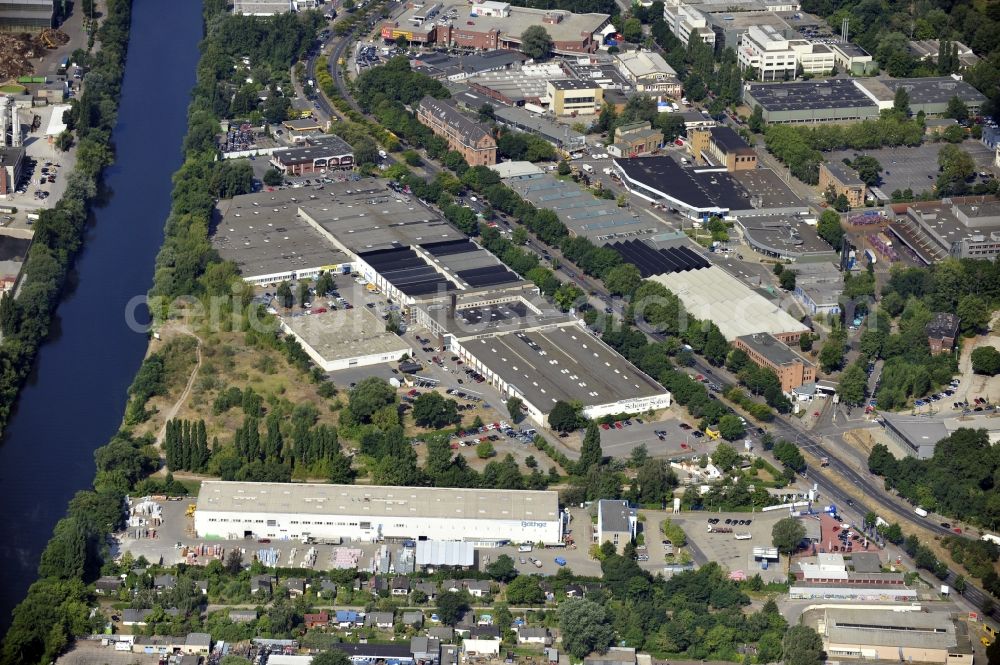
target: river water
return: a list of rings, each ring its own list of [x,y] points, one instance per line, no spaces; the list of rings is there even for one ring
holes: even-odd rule
[[[163,238],[163,226],[169,210],[172,173],[179,167],[190,91],[193,86],[202,29],[200,0],[134,0],[129,51],[117,126],[113,134],[118,160],[106,173],[106,183],[113,194],[105,207],[96,209],[67,294],[58,308],[51,341],[43,345],[0,448],[0,484],[4,496],[0,518],[0,635],[7,630],[11,612],[36,577],[38,560],[56,522],[64,515],[68,501],[76,491],[89,487],[94,475],[93,450],[107,442],[121,423],[127,390],[145,353],[147,337],[127,326],[125,312],[130,300],[146,292],[151,284],[155,256]]]

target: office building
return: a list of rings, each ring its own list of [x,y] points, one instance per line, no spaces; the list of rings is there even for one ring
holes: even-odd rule
[[[548,81],[547,86],[547,94],[549,101],[549,111],[557,117],[595,114],[599,112],[603,103],[604,89],[592,82],[573,79],[559,79]]]
[[[484,126],[461,113],[453,104],[445,100],[439,100],[426,95],[418,104],[417,115],[418,120],[433,131],[435,135],[445,138],[450,149],[460,152],[470,166],[488,166],[496,163],[497,144],[492,135]]]
[[[943,201],[916,202],[892,207],[892,219],[889,229],[894,238],[910,249],[919,260],[928,265],[948,257],[995,260],[1000,253],[1000,202],[993,196],[952,197]]]
[[[685,4],[673,5],[667,4],[664,8],[664,20],[674,35],[686,46],[692,38],[700,39],[714,50],[716,36],[709,24],[708,19],[704,13]]]
[[[597,516],[597,527],[595,532],[596,544],[601,545],[609,541],[615,548],[615,552],[622,552],[626,545],[635,539],[638,519],[636,513],[625,500],[600,499],[598,503]]]

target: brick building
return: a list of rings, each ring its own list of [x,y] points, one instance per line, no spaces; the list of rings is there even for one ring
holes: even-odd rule
[[[658,150],[663,141],[663,135],[660,130],[651,128],[651,122],[643,121],[620,126],[615,129],[614,136],[613,150],[609,149],[612,154],[621,157],[632,157],[649,154]]]
[[[752,362],[758,366],[772,370],[779,378],[782,390],[787,393],[798,387],[816,381],[816,369],[814,365],[797,354],[787,345],[767,333],[740,336],[732,342],[735,347],[745,352]]]
[[[853,170],[838,162],[822,162],[819,168],[819,180],[818,185],[820,192],[824,194],[832,188],[834,196],[844,195],[852,208],[864,206],[866,185]]]
[[[491,133],[481,125],[463,114],[450,102],[426,96],[420,101],[417,111],[417,119],[437,135],[447,140],[450,149],[460,152],[470,166],[487,165],[496,164],[497,144]]]
[[[960,318],[954,314],[948,313],[936,313],[933,320],[926,327],[929,345],[932,355],[947,353],[953,351],[955,342],[958,336]]]
[[[739,134],[729,127],[725,126],[717,126],[689,132],[690,143],[692,152],[696,160],[701,160],[712,164],[726,167],[727,171],[751,170],[757,168],[757,157],[755,149],[748,145]]]

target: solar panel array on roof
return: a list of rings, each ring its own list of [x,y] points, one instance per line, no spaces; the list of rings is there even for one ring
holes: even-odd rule
[[[457,276],[474,288],[517,282],[520,278],[514,273],[502,265],[495,265],[484,267],[461,271],[457,272]]]
[[[360,257],[397,289],[408,296],[417,296],[454,289],[454,285],[423,260],[410,247],[398,247],[361,253]]]
[[[629,240],[614,243],[609,246],[617,251],[626,263],[631,263],[639,269],[642,277],[647,278],[653,275],[671,273],[697,269],[709,266],[708,261],[690,249],[682,246],[656,249],[639,240]]]
[[[478,247],[468,240],[462,239],[421,244],[421,247],[433,256],[438,257],[462,253],[478,251]]]

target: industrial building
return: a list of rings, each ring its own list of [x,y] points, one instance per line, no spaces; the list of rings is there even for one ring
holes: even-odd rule
[[[341,272],[350,271],[352,258],[331,243],[298,215],[298,206],[310,199],[312,189],[290,189],[260,192],[220,200],[216,207],[218,221],[211,230],[210,239],[213,247],[223,260],[235,262],[245,282],[257,285],[268,285],[317,277],[322,271]]]
[[[936,64],[939,56],[941,44],[939,39],[927,39],[925,40],[910,40],[908,47],[911,54],[919,60]],[[963,68],[973,66],[979,62],[980,58],[976,56],[970,47],[959,41],[951,41],[950,44],[954,54],[958,56],[958,61]]]
[[[557,492],[450,488],[366,486],[323,484],[204,481],[199,492],[193,526],[199,538],[337,539],[373,542],[393,538],[480,542],[486,543],[523,542],[557,544],[562,541],[563,523]]]
[[[649,154],[658,150],[664,141],[662,131],[652,128],[650,121],[641,121],[618,126],[614,132],[614,141],[608,148],[609,153],[617,157],[635,157]]]
[[[896,79],[888,78],[880,79],[876,78],[860,79],[854,81],[877,105],[880,110],[892,108],[897,89],[905,89],[909,96],[909,106],[913,115],[922,112],[933,117],[946,114],[948,102],[954,97],[958,97],[967,107],[970,115],[978,115],[983,104],[987,101],[986,97],[958,75],[954,74],[950,76]]]
[[[871,55],[861,47],[848,42],[836,42],[828,44],[833,53],[837,65],[841,70],[856,76],[870,75],[876,73],[878,68]]]
[[[815,219],[803,217],[799,215],[773,214],[775,215],[742,215],[737,218],[736,225],[746,243],[755,251],[766,256],[792,261],[835,259],[836,253],[832,247],[817,235]]]
[[[506,180],[505,184],[526,200],[538,206],[552,210],[567,227],[570,234],[574,236],[586,237],[597,243],[653,233],[657,230],[655,222],[645,221],[635,213],[624,208],[618,207],[614,200],[600,199],[574,182],[557,179],[549,173],[536,176]]]
[[[354,150],[348,143],[335,135],[308,136],[300,146],[276,150],[271,153],[271,165],[288,176],[300,176],[335,170],[351,170],[354,166]]]
[[[567,152],[573,152],[581,150],[586,146],[586,136],[573,129],[568,125],[556,123],[541,115],[531,113],[519,107],[500,106],[495,109],[495,116],[497,123],[503,126],[538,136]]]
[[[452,103],[446,100],[439,100],[426,95],[420,102],[417,108],[417,119],[424,125],[431,129],[434,134],[445,139],[450,149],[459,152],[470,166],[489,166],[495,164],[497,159],[497,144],[491,133],[482,125],[461,113]]]
[[[804,123],[857,121],[878,118],[880,108],[871,95],[864,91],[855,79],[838,79],[799,81],[783,83],[755,83],[744,86],[743,102],[750,108],[761,106],[764,121],[768,123]]]
[[[6,199],[13,195],[22,176],[26,151],[24,147],[0,147],[0,198]]]
[[[867,187],[854,170],[839,162],[833,161],[823,161],[819,167],[818,187],[821,194],[831,193],[835,198],[843,194],[851,208],[864,206]]]
[[[816,380],[816,368],[813,363],[803,358],[784,343],[766,333],[739,336],[733,342],[734,347],[743,351],[756,366],[772,370],[780,381],[782,392],[790,393],[796,388]]]
[[[473,3],[446,1],[407,5],[400,14],[385,21],[380,29],[383,40],[392,41],[403,35],[408,41],[422,45],[438,45],[484,50],[506,49],[519,51],[521,36],[528,26],[543,25],[552,39],[554,53],[562,54],[594,53],[601,43],[602,31],[609,26],[609,15],[596,13],[576,14],[568,11],[533,9],[493,1]]]
[[[910,663],[927,663],[937,665],[973,665],[972,645],[966,624],[945,613],[925,611],[918,607],[903,606],[899,607],[861,608],[831,607],[806,611],[804,622],[815,626],[823,641],[824,651],[828,658],[841,660],[894,661]]]
[[[747,286],[720,267],[714,265],[706,268],[655,275],[649,278],[662,284],[680,299],[686,311],[699,320],[709,320],[716,324],[725,338],[731,342],[742,336],[760,333],[768,333],[778,340],[787,344],[796,343],[809,328],[782,309],[777,302],[773,302]]]
[[[480,53],[462,53],[455,55],[434,51],[427,53],[418,53],[410,60],[411,68],[432,78],[445,81],[462,81],[473,76],[488,72],[505,71],[519,68],[529,58],[520,52],[508,50],[493,50]]]
[[[40,32],[45,29],[53,27],[55,18],[55,0],[5,0],[0,6],[0,32]]]
[[[843,277],[836,264],[832,261],[818,260],[819,261],[799,262],[793,267],[796,272],[796,286],[794,292],[794,296],[806,309],[811,317],[817,314],[830,315],[839,315],[841,310],[840,299],[843,293]]]
[[[936,446],[939,441],[948,437],[950,433],[943,421],[925,416],[913,416],[901,414],[882,413],[882,422],[885,432],[909,454],[920,459],[928,459],[932,457]]]
[[[915,202],[892,207],[889,230],[896,239],[907,247],[922,261],[928,265],[949,256],[954,258],[995,259],[1000,253],[1000,202],[993,196],[953,197],[943,201]]]
[[[413,355],[413,350],[403,338],[385,329],[385,323],[367,308],[359,307],[350,309],[335,309],[325,312],[308,314],[303,313],[279,318],[281,329],[295,338],[318,367],[327,372],[351,368],[399,361],[404,357]]]

